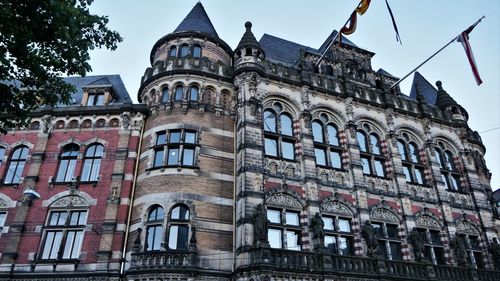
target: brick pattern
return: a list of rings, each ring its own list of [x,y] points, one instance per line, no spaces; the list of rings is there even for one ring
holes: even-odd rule
[[[424,148],[420,148],[419,151],[419,158],[421,162],[424,166],[424,179],[426,184],[430,185],[433,181],[432,166],[431,168],[430,162],[427,156],[426,149]]]
[[[349,167],[350,167],[350,160],[349,151],[347,147],[348,141],[347,136],[345,130],[339,130],[338,135],[339,139],[339,143],[340,145],[343,149],[341,157],[342,157],[342,167],[345,169]]]
[[[454,162],[458,172],[461,174],[460,177],[460,185],[463,189],[467,189],[469,187],[466,176],[465,175],[465,166],[463,162],[461,160],[459,156],[454,156],[453,159]]]
[[[293,133],[296,140],[295,145],[295,155],[296,159],[301,159],[302,155],[303,155],[303,151],[301,137],[301,124],[300,119],[298,119],[293,121]]]
[[[403,224],[400,224],[398,227],[398,234],[399,238],[403,240],[401,247],[401,252],[403,260],[404,261],[410,261],[412,260],[411,255],[411,251],[409,245],[406,241],[407,237],[406,232],[406,230]]]
[[[382,152],[382,154],[385,158],[385,166],[386,176],[388,177],[392,177],[394,173],[394,168],[392,162],[388,141],[384,139],[380,140],[380,141]]]
[[[363,256],[364,253],[363,252],[362,241],[360,237],[361,235],[361,229],[360,224],[358,220],[352,220],[351,223],[352,233],[356,234],[355,235],[354,242],[353,248],[354,246],[354,254],[357,256]]]

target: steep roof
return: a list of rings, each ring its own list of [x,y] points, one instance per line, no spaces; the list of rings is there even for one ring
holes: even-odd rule
[[[294,65],[298,61],[300,54],[300,49],[304,49],[311,52],[315,53],[319,52],[315,49],[307,46],[302,45],[283,39],[268,34],[264,34],[259,41],[260,45],[265,52],[267,59],[273,60],[284,63]]]
[[[245,24],[245,26],[246,30],[239,43],[236,49],[247,47],[254,47],[258,49],[263,49],[257,41],[252,31],[251,30],[252,24],[248,20]]]
[[[173,33],[192,31],[204,33],[214,36],[218,38],[218,35],[207,14],[201,2],[198,2],[184,19],[174,31]]]
[[[327,47],[330,43],[331,40],[336,36],[338,32],[337,30],[333,30],[332,33],[331,33],[320,47],[318,50],[320,53],[324,52]],[[359,47],[349,40],[344,36],[342,36],[341,39],[341,43],[352,47],[359,48]]]
[[[76,88],[76,92],[72,94],[72,102],[68,105],[58,104],[59,107],[66,106],[77,105],[81,104],[82,99],[83,95],[83,89],[86,87],[111,87],[115,93],[116,97],[110,104],[132,104],[130,97],[119,75],[93,75],[95,76],[77,77],[78,76],[70,77],[63,77],[64,81],[72,85]]]
[[[431,105],[435,105],[436,103],[437,93],[437,89],[435,89],[433,85],[424,78],[419,72],[415,72],[413,81],[412,86],[410,92],[410,98],[415,99],[416,99],[417,95],[417,88],[419,93],[419,94],[423,96],[426,103],[430,104]]]

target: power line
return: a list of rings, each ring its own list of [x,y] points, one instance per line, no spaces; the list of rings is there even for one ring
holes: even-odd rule
[[[484,131],[479,132],[479,134],[480,134],[496,130],[500,129],[500,127],[494,127],[496,128],[492,128]]]

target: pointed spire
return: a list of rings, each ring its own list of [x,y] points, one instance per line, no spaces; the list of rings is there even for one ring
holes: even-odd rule
[[[246,30],[239,43],[236,49],[244,48],[249,47],[254,47],[258,49],[263,50],[262,49],[251,30],[252,24],[251,22],[247,21],[245,25]]]
[[[437,81],[436,85],[438,88],[436,103],[435,103],[440,109],[445,110],[445,109],[450,107],[451,106],[458,106],[458,103],[443,89],[441,81]]]
[[[184,19],[174,31],[173,33],[189,31],[199,32],[208,34],[218,38],[218,35],[207,14],[202,4],[198,2]]]

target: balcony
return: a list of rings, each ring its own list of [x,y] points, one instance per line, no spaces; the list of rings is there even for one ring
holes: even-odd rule
[[[355,278],[366,278],[390,280],[428,280],[451,281],[496,281],[500,280],[500,271],[485,270],[470,268],[464,268],[449,266],[440,266],[423,263],[407,262],[361,257],[324,254],[312,252],[283,250],[279,249],[260,248],[250,250],[250,264],[242,266],[237,270],[242,273],[246,270],[260,270],[280,272],[292,272],[300,276],[300,274],[320,274],[324,278],[329,279],[338,276],[349,276]]]

